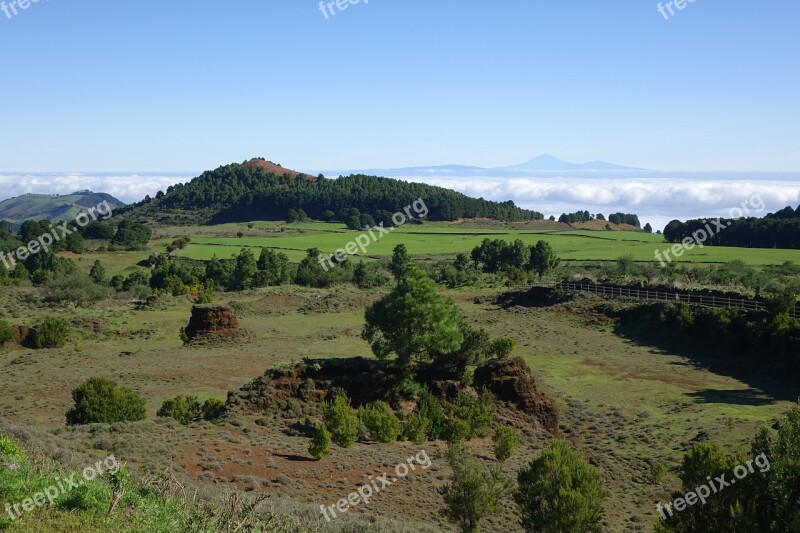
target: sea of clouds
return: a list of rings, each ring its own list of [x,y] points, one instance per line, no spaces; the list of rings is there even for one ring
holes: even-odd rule
[[[662,229],[670,220],[722,216],[757,192],[767,205],[764,213],[752,213],[758,216],[787,207],[800,205],[800,174],[769,175],[765,174],[741,175],[734,177],[712,173],[698,174],[681,174],[639,177],[629,174],[614,176],[578,173],[574,175],[523,177],[411,177],[405,179],[450,188],[471,196],[498,201],[512,200],[519,206],[540,211],[547,216],[582,210],[607,215],[618,211],[638,214],[643,224],[649,222],[657,229]],[[153,196],[173,184],[189,182],[198,172],[153,174],[94,174],[62,173],[0,174],[0,198],[8,198],[27,193],[66,194],[85,189],[108,193],[127,203],[139,201],[147,195]]]

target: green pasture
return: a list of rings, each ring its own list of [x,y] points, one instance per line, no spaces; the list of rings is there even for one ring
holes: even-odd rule
[[[531,246],[540,240],[548,241],[562,259],[576,261],[609,261],[630,253],[636,261],[654,262],[656,250],[664,251],[673,246],[663,242],[662,236],[637,232],[551,231],[503,229],[465,229],[446,224],[429,223],[423,225],[398,228],[368,245],[367,255],[373,257],[388,257],[397,244],[404,243],[412,255],[435,255],[452,256],[460,252],[468,253],[485,238],[498,238],[511,241],[519,239]],[[188,247],[180,252],[181,256],[199,260],[209,260],[215,255],[222,258],[237,254],[245,247],[253,249],[268,248],[283,251],[293,262],[302,259],[309,248],[318,248],[327,254],[343,248],[363,232],[349,231],[340,224],[311,223],[286,225],[260,223],[238,238],[234,228],[229,229],[230,236],[218,236],[224,233],[218,228],[215,236],[196,236]],[[721,247],[696,247],[685,252],[679,260],[697,263],[723,263],[738,260],[753,266],[775,265],[790,261],[800,263],[800,250],[752,249]]]

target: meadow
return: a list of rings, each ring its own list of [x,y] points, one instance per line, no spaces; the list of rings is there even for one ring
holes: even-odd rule
[[[661,235],[630,231],[561,231],[508,228],[504,229],[484,229],[466,228],[448,223],[426,223],[421,225],[407,225],[396,229],[371,244],[367,250],[366,259],[377,259],[390,256],[394,247],[400,243],[404,243],[412,255],[452,257],[459,253],[468,253],[485,238],[513,241],[519,239],[529,246],[540,240],[548,242],[563,261],[612,261],[628,253],[638,262],[655,262],[655,251],[668,249],[671,245],[664,242]],[[354,239],[361,232],[347,230],[342,224],[330,223],[275,224],[257,223],[251,228],[244,224],[215,225],[213,230],[186,232],[192,236],[192,243],[177,255],[197,260],[208,260],[215,256],[223,258],[238,254],[245,247],[253,249],[270,248],[284,252],[293,263],[301,260],[309,248],[318,248],[325,253],[332,253]],[[703,264],[716,264],[739,260],[751,266],[779,265],[788,261],[800,263],[800,250],[750,249],[707,246],[688,250],[678,261]]]

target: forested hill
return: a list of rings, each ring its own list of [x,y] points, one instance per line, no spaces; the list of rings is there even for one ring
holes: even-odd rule
[[[762,218],[721,219],[718,225],[705,220],[690,220],[686,222],[675,220],[669,223],[664,230],[664,235],[667,242],[676,243],[686,238],[694,239],[693,234],[701,235],[711,229],[714,234],[703,243],[707,245],[713,245],[737,247],[760,248],[800,249],[800,205],[796,209],[787,207],[776,213],[771,213]]]
[[[188,183],[172,186],[165,192],[128,207],[123,213],[132,218],[148,218],[167,223],[196,222],[237,222],[255,220],[288,220],[298,216],[321,220],[330,220],[332,214],[339,220],[349,210],[356,209],[379,220],[387,220],[394,213],[421,198],[429,209],[428,220],[450,221],[465,218],[488,218],[507,221],[542,220],[543,214],[522,209],[510,201],[501,203],[472,198],[445,188],[373,176],[355,175],[333,179],[309,176],[285,169],[261,158],[241,164],[231,164],[205,173]]]

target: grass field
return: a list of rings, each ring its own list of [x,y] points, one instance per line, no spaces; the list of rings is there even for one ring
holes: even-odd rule
[[[405,244],[412,255],[451,256],[461,252],[468,253],[486,237],[512,241],[518,239],[530,245],[542,240],[549,242],[559,256],[566,261],[611,261],[625,254],[631,254],[637,262],[654,262],[656,250],[664,251],[670,247],[660,235],[620,231],[609,232],[587,231],[542,231],[510,229],[469,229],[444,223],[428,223],[421,225],[398,228],[369,245],[366,255],[374,258],[390,256],[394,247],[400,243]],[[328,254],[343,247],[358,236],[361,232],[349,231],[341,224],[312,223],[285,225],[259,223],[251,229],[243,225],[217,226],[213,234],[195,233],[191,244],[178,255],[199,260],[209,260],[215,255],[222,258],[237,254],[243,248],[270,248],[282,251],[294,262],[301,260],[308,248],[318,248]],[[778,265],[790,260],[800,264],[800,250],[750,249],[708,246],[704,248],[697,247],[685,253],[679,261],[698,263],[725,263],[735,259],[753,266]],[[236,235],[237,230],[245,234],[240,239]]]

